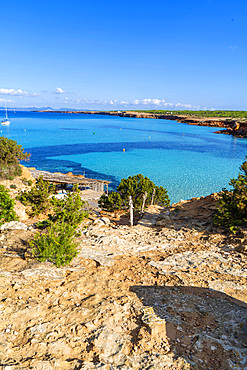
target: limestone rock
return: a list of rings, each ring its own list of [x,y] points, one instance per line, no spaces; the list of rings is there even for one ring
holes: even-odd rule
[[[17,221],[11,221],[6,223],[5,223],[0,226],[0,230],[2,231],[7,230],[27,230],[28,228],[28,226],[21,222]]]
[[[33,259],[28,242],[36,232],[29,225],[19,229],[5,230],[0,239],[1,262],[0,267],[0,364],[3,368],[12,370],[29,369],[65,370],[78,369],[92,370],[167,369],[173,370],[192,369],[246,369],[247,364],[246,353],[247,281],[247,269],[245,255],[223,235],[205,230],[212,214],[214,205],[214,196],[184,202],[164,209],[150,207],[137,225],[131,228],[102,218],[88,220],[86,232],[77,237],[79,253],[69,266],[57,268],[50,262],[40,262]],[[28,224],[34,224],[35,220],[28,220]],[[168,211],[169,218],[164,218]],[[156,224],[163,220],[164,224]]]
[[[26,212],[26,207],[19,201],[17,200],[15,201],[14,210],[16,214],[19,218],[19,219],[24,221],[28,219],[29,217],[27,213]]]

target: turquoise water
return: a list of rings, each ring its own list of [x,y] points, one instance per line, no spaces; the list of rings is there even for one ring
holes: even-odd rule
[[[197,196],[206,195],[218,191],[227,186],[230,178],[236,177],[247,152],[247,140],[234,138],[230,136],[214,134],[215,128],[194,126],[165,120],[126,118],[95,115],[61,114],[51,113],[10,112],[11,127],[1,127],[1,134],[16,141],[31,153],[31,160],[24,165],[50,171],[72,172],[90,177],[110,180],[112,188],[116,188],[121,178],[140,173],[148,177],[157,184],[167,188],[169,196],[172,202]]]

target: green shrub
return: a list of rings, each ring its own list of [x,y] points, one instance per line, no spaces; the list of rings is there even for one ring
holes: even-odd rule
[[[98,203],[100,207],[104,210],[106,210],[112,212],[116,212],[116,211],[121,209],[123,205],[123,202],[121,197],[119,193],[117,192],[112,192],[107,196],[104,194],[101,196]]]
[[[14,184],[11,184],[10,187],[12,189],[16,189],[18,187]]]
[[[166,189],[161,186],[155,186],[155,190],[154,203],[155,204],[162,206],[169,206],[170,204],[170,202],[168,194]],[[149,199],[150,201],[150,197],[151,198],[149,194]]]
[[[32,249],[32,252],[35,258],[42,262],[49,261],[54,263],[58,267],[68,265],[77,254],[77,245],[74,241],[75,231],[75,227],[63,221],[60,223],[53,223],[48,226],[45,233],[41,234],[37,233],[33,240],[29,241],[29,243]]]
[[[51,197],[55,192],[55,187],[54,185],[44,181],[42,176],[40,176],[37,181],[35,185],[28,191],[23,192],[18,198],[23,204],[27,206],[27,205],[31,206],[31,209],[29,213],[30,216],[36,216],[43,212],[44,212],[51,209],[52,207],[52,197]]]
[[[59,200],[54,197],[52,201],[53,205],[54,215],[49,217],[54,221],[63,221],[68,223],[76,227],[88,216],[88,212],[85,210],[86,206],[86,202],[81,199],[80,192],[77,186],[73,187],[73,192],[67,194],[66,198]]]
[[[10,139],[8,139],[4,137],[0,137],[0,178],[3,178],[12,179],[16,176],[21,175],[22,172],[19,164],[19,160],[26,160],[30,157],[30,153],[24,153],[24,149],[20,146],[22,145],[17,145],[17,142]]]
[[[31,186],[33,184],[32,180],[28,179],[30,180],[25,179],[22,179],[23,184],[26,185]]]
[[[149,178],[145,177],[141,174],[139,174],[134,176],[130,176],[126,179],[122,179],[117,189],[117,192],[110,193],[108,197],[104,195],[100,197],[99,203],[100,207],[110,211],[121,208],[128,208],[129,204],[129,196],[133,197],[132,198],[134,209],[140,209],[143,201],[143,196],[145,192],[147,192],[147,196],[145,204],[147,205],[151,204],[153,189],[155,189],[154,203],[159,205],[168,206],[170,203],[166,188],[156,186]]]
[[[14,208],[14,203],[15,203],[13,199],[11,199],[7,190],[3,185],[0,185],[0,225],[5,224],[3,223],[8,222],[18,220],[18,218],[15,213]]]
[[[236,179],[231,179],[229,183],[233,188],[230,191],[226,189],[222,189],[222,191],[220,194],[220,198],[217,204],[217,209],[216,213],[214,217],[214,224],[217,226],[221,226],[229,230],[234,233],[238,230],[238,226],[245,225],[247,222],[247,160],[240,167],[241,172]]]
[[[133,204],[136,209],[140,208],[142,204],[143,198],[143,194],[147,191],[146,205],[150,204],[152,196],[153,188],[157,191],[155,193],[154,204],[169,206],[170,202],[166,189],[162,187],[157,187],[149,178],[145,177],[141,174],[139,174],[134,176],[130,176],[126,179],[122,179],[117,189],[117,190],[121,196],[123,202],[127,207],[129,200],[129,196],[133,197],[132,198]]]
[[[239,111],[233,110],[235,111],[223,110],[225,111],[217,110],[214,111],[210,110],[203,110],[197,111],[185,110],[181,110],[177,111],[173,110],[174,111],[170,111],[170,114],[177,115],[185,115],[201,117],[215,117],[236,118],[247,118],[247,111]],[[167,110],[135,110],[135,112],[140,112],[165,115],[167,114]]]

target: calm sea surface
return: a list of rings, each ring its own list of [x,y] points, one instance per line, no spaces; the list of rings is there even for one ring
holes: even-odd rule
[[[239,167],[245,159],[247,152],[247,140],[234,138],[230,136],[214,134],[215,128],[194,126],[167,120],[126,118],[95,115],[63,114],[49,113],[9,112],[11,123],[10,128],[0,126],[1,135],[15,140],[31,153],[31,160],[24,165],[42,170],[66,172],[71,171],[76,174],[84,174],[88,177],[110,180],[112,189],[116,187],[122,178],[141,173],[149,178],[156,184],[167,188],[169,196],[172,202],[197,196],[204,196],[228,186],[229,179],[237,176],[239,172]],[[0,112],[1,119],[5,112]]]

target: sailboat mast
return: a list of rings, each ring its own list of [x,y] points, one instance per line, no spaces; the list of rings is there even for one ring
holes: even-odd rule
[[[7,109],[6,100],[5,102],[5,107],[6,115],[6,119],[8,119],[7,113]]]

